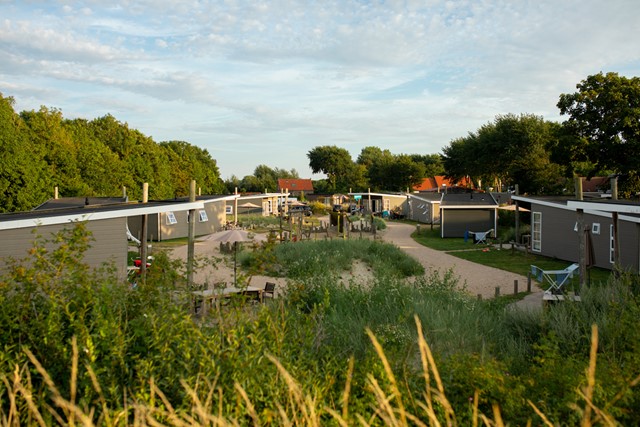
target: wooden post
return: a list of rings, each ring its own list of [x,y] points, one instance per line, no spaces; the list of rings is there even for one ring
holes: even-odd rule
[[[195,232],[196,210],[191,208],[188,212],[188,242],[187,265],[187,283],[188,289],[191,289],[193,282],[193,270],[195,254]],[[189,202],[193,204],[196,200],[196,181],[192,180],[190,184],[190,189]]]
[[[238,217],[237,213],[238,209],[238,189],[239,188],[235,187],[235,193],[236,197],[234,199],[234,226],[237,225],[238,221]]]
[[[518,293],[518,279],[514,279],[514,295],[517,295]]]
[[[586,284],[587,273],[586,264],[586,242],[584,230],[585,229],[584,220],[584,213],[582,209],[577,209],[577,224],[579,260],[579,286],[581,290]]]
[[[146,283],[146,278],[147,250],[147,236],[148,218],[146,214],[142,216],[140,246],[141,244],[140,253],[141,262],[140,269],[140,275],[142,283]],[[144,183],[143,188],[142,203],[148,203],[148,183]]]
[[[515,203],[515,238],[516,242],[520,243],[520,220],[519,203],[517,200]],[[519,194],[519,185],[515,183],[515,195],[518,196]]]
[[[501,287],[497,286],[495,288],[495,297],[499,297],[500,295],[500,288]]]
[[[527,292],[530,293],[532,288],[532,283],[531,272],[528,272],[527,275]]]

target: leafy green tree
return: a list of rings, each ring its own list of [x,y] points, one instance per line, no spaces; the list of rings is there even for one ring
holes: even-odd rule
[[[207,150],[192,145],[183,141],[169,141],[158,144],[166,151],[169,158],[169,162],[173,165],[171,172],[173,184],[173,189],[176,196],[188,196],[190,189],[190,184],[191,180],[195,180],[197,185],[201,190],[203,194],[219,194],[225,191],[225,187],[219,176],[219,170],[216,162],[210,155]]]
[[[38,146],[43,155],[44,161],[48,164],[52,182],[57,185],[61,196],[84,196],[89,192],[89,187],[82,179],[79,165],[77,159],[76,146],[71,135],[65,126],[61,111],[56,109],[52,109],[42,106],[38,112],[32,111],[24,111],[19,114],[30,130],[32,143]]]
[[[22,119],[13,109],[14,101],[11,97],[4,97],[0,92],[0,212],[7,212],[28,210],[47,200],[52,193],[52,182],[46,162],[42,158],[43,154],[41,148],[31,142],[31,132]]]
[[[610,71],[589,76],[576,86],[578,91],[571,94],[562,94],[557,105],[561,114],[569,117],[563,126],[577,138],[570,140],[564,140],[570,144],[564,151],[571,154],[569,161],[588,161],[594,164],[594,171],[608,170],[627,175],[635,182],[639,174],[640,154],[640,77],[626,78]]]
[[[133,129],[129,129],[128,124],[119,122],[111,114],[100,118],[93,120],[90,124],[94,132],[95,137],[103,142],[115,153],[126,166],[126,172],[131,176],[133,183],[127,187],[132,187],[131,192],[132,197],[141,197],[143,183],[149,183],[149,199],[163,199],[175,197],[176,192],[172,184],[171,173],[172,166],[165,150],[158,146],[152,139]]]
[[[438,154],[429,154],[425,155],[415,154],[409,155],[413,161],[417,163],[422,163],[425,168],[424,177],[430,177],[442,175],[445,173],[443,162],[442,155]]]
[[[127,172],[126,164],[106,145],[95,136],[89,122],[84,118],[65,121],[65,126],[72,137],[75,145],[77,163],[80,167],[80,177],[87,186],[87,193],[78,195],[91,196],[116,196],[121,194],[121,189],[124,185],[129,190],[133,188],[134,184],[133,178]]]
[[[551,161],[547,147],[554,144],[557,137],[557,125],[544,121],[542,117],[531,115],[509,115],[497,116],[493,122],[485,124],[476,133],[469,133],[468,137],[456,139],[443,149],[444,164],[447,176],[455,178],[471,176],[481,188],[483,182],[497,188],[503,188],[508,185],[519,184],[521,191],[534,194],[557,192],[564,184],[562,168]]]
[[[313,173],[323,173],[327,175],[330,191],[347,191],[349,187],[350,181],[357,173],[354,169],[354,163],[349,152],[346,149],[335,146],[319,146],[311,150],[307,155],[309,159],[309,165]]]

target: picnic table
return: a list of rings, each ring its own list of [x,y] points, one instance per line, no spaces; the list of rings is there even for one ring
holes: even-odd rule
[[[229,287],[200,290],[192,292],[193,306],[197,308],[200,307],[201,314],[205,315],[208,309],[213,307],[214,303],[218,303],[223,299],[232,297],[236,295],[244,295],[254,300],[262,302],[264,289],[250,286],[240,288],[232,286],[227,286]]]

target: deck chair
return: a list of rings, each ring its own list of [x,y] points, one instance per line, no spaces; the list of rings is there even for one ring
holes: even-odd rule
[[[268,298],[274,298],[275,296],[275,290],[276,284],[272,282],[266,282],[265,287],[262,294],[263,295],[263,299]]]
[[[549,285],[548,289],[545,290],[545,294],[550,294],[555,295],[564,293],[563,288],[566,283],[570,281],[577,272],[580,264],[574,263],[562,270],[544,270],[534,265],[531,265],[531,273],[541,284],[545,283]]]
[[[480,244],[482,243],[487,244],[487,239],[494,230],[490,228],[490,230],[483,232],[473,232],[474,236],[475,244]]]

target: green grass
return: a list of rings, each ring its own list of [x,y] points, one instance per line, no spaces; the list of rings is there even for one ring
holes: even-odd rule
[[[419,233],[415,231],[412,235],[415,241],[423,245],[436,250],[444,251],[453,256],[480,264],[519,274],[526,275],[531,271],[531,264],[547,270],[565,269],[571,262],[537,255],[517,250],[512,250],[510,244],[504,244],[503,249],[499,250],[491,245],[474,245],[472,238],[465,242],[463,238],[441,238],[439,228],[431,229],[421,229]],[[589,273],[592,284],[608,282],[612,271],[599,268],[591,268]]]
[[[360,260],[370,266],[376,275],[390,275],[402,277],[407,277],[423,274],[424,269],[420,263],[406,254],[394,245],[368,239],[354,239],[348,240],[334,239],[332,240],[309,240],[292,243],[277,245],[273,248],[273,264],[267,267],[269,273],[275,275],[283,274],[290,278],[295,279],[314,277],[325,277],[329,275],[338,275],[345,271],[349,271],[355,260]],[[264,263],[264,255],[259,252],[247,252],[242,253],[239,258],[240,263],[249,270],[256,267],[256,264]]]

